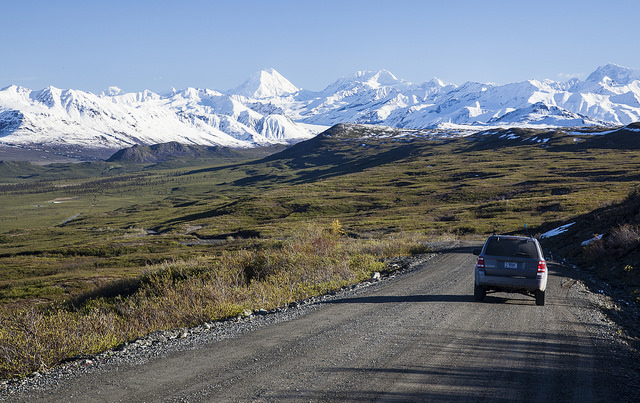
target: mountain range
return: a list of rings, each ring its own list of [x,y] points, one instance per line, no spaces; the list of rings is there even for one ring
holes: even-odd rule
[[[337,123],[362,123],[409,129],[442,129],[463,127],[480,130],[492,127],[543,127],[618,126],[640,121],[640,70],[609,64],[598,68],[584,80],[572,79],[566,82],[532,80],[502,85],[471,82],[458,86],[435,79],[421,84],[415,84],[398,78],[388,71],[360,72],[339,79],[321,91],[299,89],[274,69],[257,72],[241,85],[229,91],[189,88],[160,95],[149,91],[125,93],[113,86],[98,95],[78,90],[49,87],[36,91],[13,85],[0,90],[0,145],[15,147],[51,149],[55,152],[89,156],[93,153],[112,151],[135,145],[149,145],[174,141],[184,144],[240,148],[300,142]]]

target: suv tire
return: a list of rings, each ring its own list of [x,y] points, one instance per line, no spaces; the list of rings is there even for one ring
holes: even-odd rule
[[[486,290],[484,287],[475,285],[474,288],[474,297],[475,301],[483,301],[486,295]]]
[[[535,294],[536,305],[540,306],[544,306],[545,304],[545,291],[537,290],[536,289]]]

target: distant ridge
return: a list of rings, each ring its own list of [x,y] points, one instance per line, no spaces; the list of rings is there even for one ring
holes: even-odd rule
[[[143,164],[150,163],[157,163],[164,162],[181,158],[209,158],[213,157],[228,158],[236,158],[241,157],[241,154],[234,150],[226,147],[214,146],[187,145],[176,142],[165,143],[148,146],[137,145],[117,151],[106,162],[137,163]]]

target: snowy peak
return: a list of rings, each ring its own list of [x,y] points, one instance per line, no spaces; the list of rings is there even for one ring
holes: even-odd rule
[[[44,105],[50,108],[55,106],[59,103],[62,92],[63,91],[52,86],[46,88],[36,92],[31,92],[31,98],[35,101]]]
[[[443,81],[436,77],[434,77],[434,78],[422,85],[426,87],[439,88],[445,87],[446,85]]]
[[[110,86],[105,90],[101,92],[101,96],[112,96],[123,95],[124,93],[119,87],[115,86]]]
[[[386,70],[382,70],[375,72],[363,72],[363,71],[356,73],[354,81],[362,83],[370,88],[375,89],[385,86],[395,86],[399,84],[405,84],[406,82],[397,78],[394,74]]]
[[[300,90],[274,69],[269,69],[260,71],[254,74],[240,86],[230,92],[230,93],[243,96],[247,98],[258,99],[281,97],[295,93]]]
[[[389,71],[385,70],[381,70],[379,71],[359,71],[351,76],[343,77],[337,80],[322,91],[323,93],[327,93],[345,91],[352,91],[357,89],[372,90],[383,88],[408,88],[412,86],[410,82],[399,79]]]
[[[608,64],[598,68],[592,73],[589,76],[586,80],[588,82],[602,83],[603,82],[610,82],[615,85],[623,86],[632,83],[633,81],[640,80],[640,70],[623,67],[613,64]]]

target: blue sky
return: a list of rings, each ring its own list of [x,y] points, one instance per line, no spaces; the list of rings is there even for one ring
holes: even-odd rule
[[[3,2],[0,29],[3,50],[0,65],[0,88],[14,84],[38,90],[49,85],[98,93],[112,85],[129,92],[147,89],[160,93],[171,88],[197,87],[225,90],[238,86],[254,72],[272,66],[298,87],[319,91],[339,78],[363,70],[387,69],[400,78],[419,84],[437,77],[448,83],[461,84],[467,81],[491,82],[499,84],[534,79],[565,80],[574,76],[584,78],[599,66],[609,63],[640,69],[640,30],[637,25],[640,4],[638,0],[579,1],[547,0],[525,1],[474,1],[332,0],[312,1],[308,0],[144,1],[42,1],[23,0]]]

